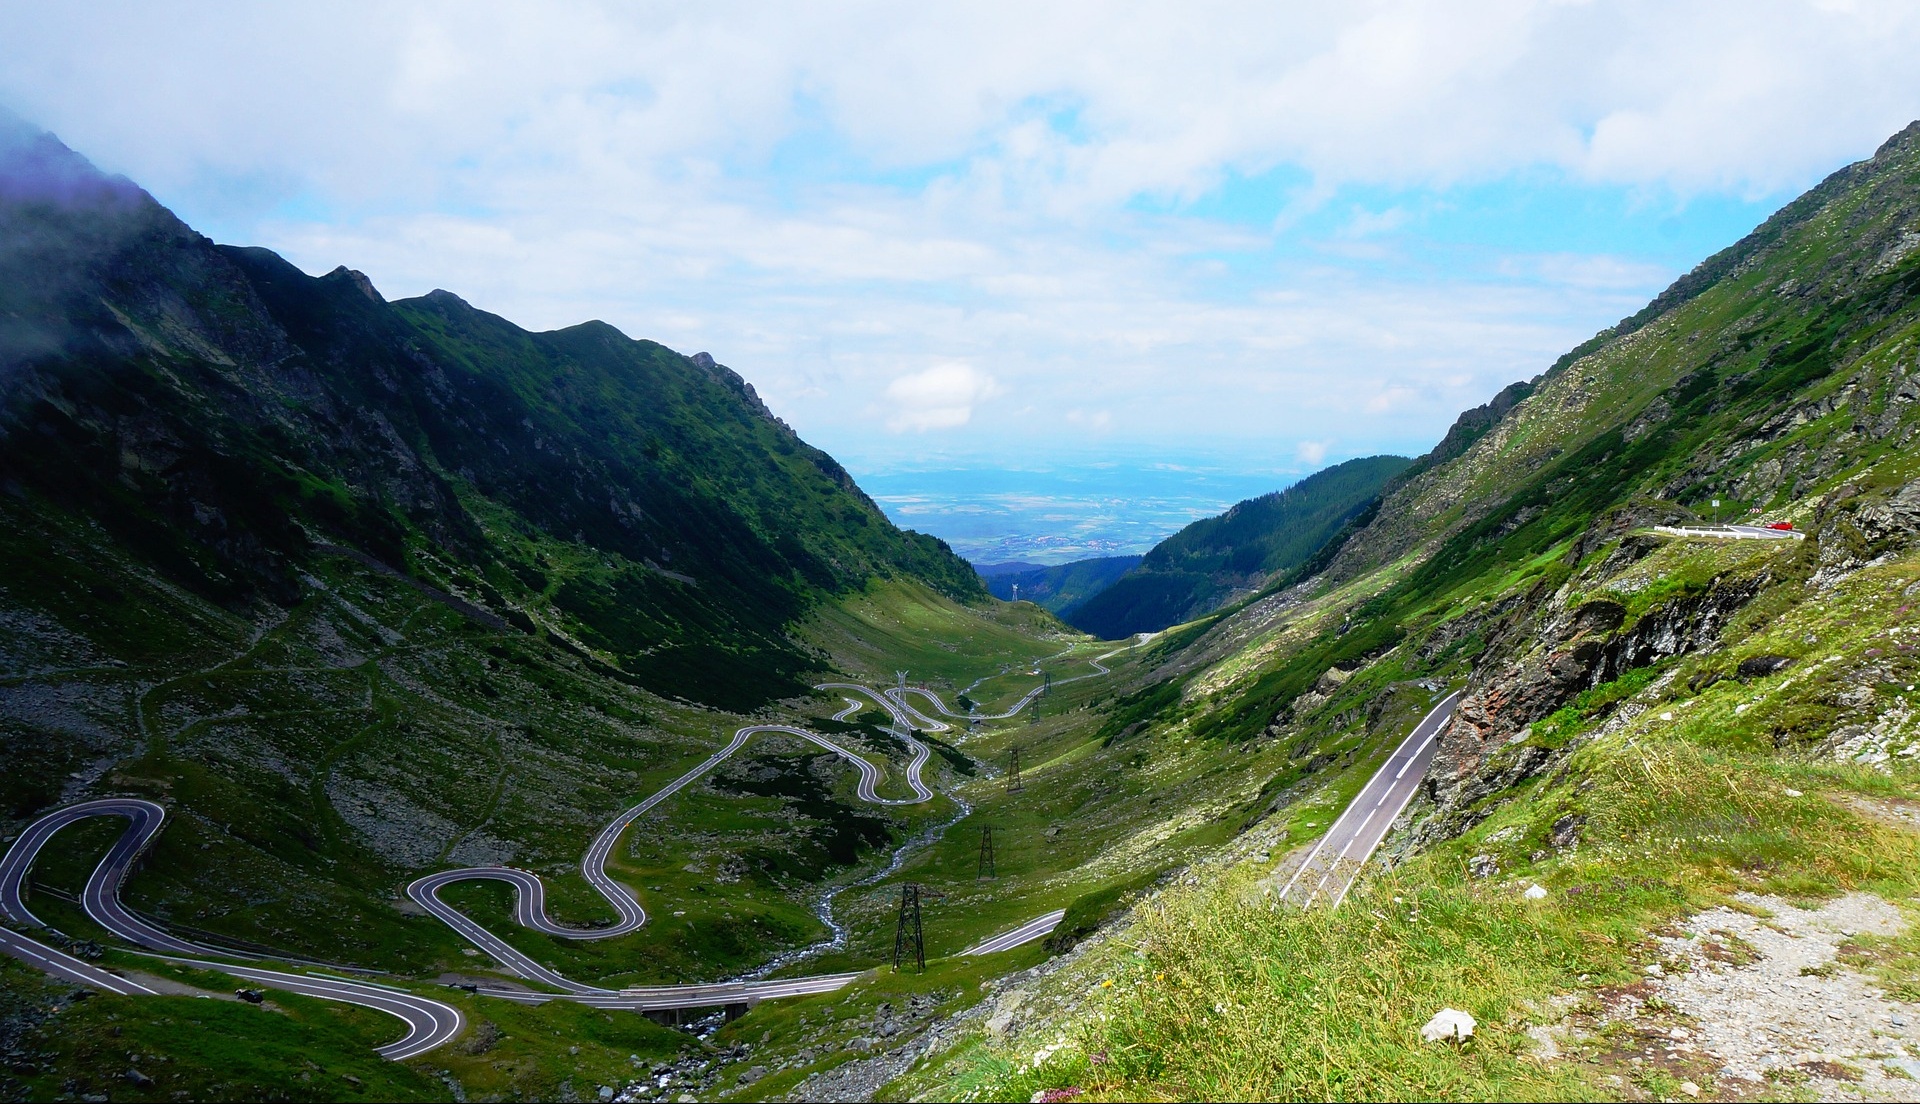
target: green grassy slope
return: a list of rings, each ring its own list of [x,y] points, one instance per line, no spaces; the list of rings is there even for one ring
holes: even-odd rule
[[[1029,991],[1028,1028],[1000,1038],[975,1031],[893,1090],[1007,1100],[1071,1086],[1085,1099],[1269,1097],[1673,1097],[1688,1078],[1705,1094],[1746,1091],[1682,1056],[1641,1061],[1633,1027],[1606,1020],[1677,918],[1757,892],[1806,903],[1857,889],[1897,903],[1912,897],[1916,837],[1905,812],[1920,795],[1915,596],[1920,594],[1920,235],[1920,123],[1801,199],[1639,313],[1476,415],[1396,484],[1310,587],[1266,595],[1155,644],[1105,722],[1143,738],[1288,763],[1264,810],[1209,876],[1159,895],[1130,930]],[[1272,910],[1266,895],[1370,769],[1365,738],[1394,704],[1449,683],[1467,692],[1422,790],[1389,845],[1394,871],[1370,876],[1334,915]],[[1656,525],[1731,518],[1788,518],[1809,534],[1804,542],[1730,543],[1660,534]],[[1842,954],[1877,984],[1912,993],[1911,937]],[[1482,1032],[1463,1053],[1422,1044],[1417,1029],[1441,1005],[1473,1010]],[[1542,1060],[1528,1029],[1552,1024],[1576,1062]],[[1823,1072],[1788,1070],[1773,1092]],[[1040,1063],[1032,1052],[1057,1038],[1065,1045]],[[1536,903],[1519,892],[1537,881],[1549,895]]]
[[[1674,1096],[1679,1066],[1636,1067],[1602,1038],[1591,1069],[1530,1058],[1527,1029],[1559,1005],[1627,990],[1665,923],[1746,890],[1815,898],[1848,888],[1910,897],[1914,846],[1899,813],[1917,799],[1913,604],[1920,592],[1919,252],[1906,245],[1920,201],[1920,135],[1909,131],[1536,381],[1473,416],[1358,519],[1311,585],[1269,590],[1109,658],[1111,677],[1066,683],[1111,649],[1067,630],[1037,606],[968,606],[900,569],[811,602],[782,634],[813,666],[886,682],[896,670],[995,708],[1053,677],[1036,713],[943,738],[939,783],[966,801],[881,811],[851,800],[851,778],[802,745],[761,744],[622,841],[615,873],[685,914],[624,939],[581,948],[514,932],[491,886],[457,896],[516,942],[584,980],[709,977],[820,935],[807,904],[835,885],[849,943],[787,970],[872,966],[890,951],[901,883],[929,885],[927,975],[880,970],[832,997],[763,1004],[704,1043],[648,1036],[574,1008],[512,1009],[456,995],[506,1039],[429,1056],[385,1090],[449,1097],[444,1069],[471,1094],[580,1095],[679,1044],[719,1065],[706,1095],[762,1099],[924,1032],[931,1018],[1013,989],[1032,994],[1002,1032],[968,1020],[889,1094],[1014,1099],[1069,1086],[1092,1098],[1263,1096]],[[699,759],[745,718],[655,694],[558,594],[574,578],[615,589],[623,571],[683,570],[519,524],[519,508],[453,472],[449,513],[427,497],[403,510],[407,579],[343,551],[312,556],[297,600],[265,610],[202,593],[24,484],[0,537],[45,570],[8,576],[4,731],[25,764],[11,799],[26,806],[58,791],[154,793],[180,810],[129,896],[169,922],[428,977],[489,975],[443,928],[394,905],[408,872],[449,861],[509,860],[553,878],[555,912],[580,921],[601,914],[572,871],[581,845],[610,812]],[[1363,883],[1338,914],[1298,917],[1266,907],[1269,880],[1321,832],[1422,711],[1451,686],[1468,691],[1432,777],[1391,845],[1396,872]],[[36,1079],[98,1066],[111,1029],[179,1031],[176,1009],[100,1003],[121,1021],[74,1016],[37,1035]],[[1664,536],[1651,525],[1700,517],[1713,497],[1797,521],[1807,542],[1728,545]],[[1069,909],[1073,956],[1036,946],[990,960],[949,957],[974,940],[1054,906]],[[40,872],[48,910],[83,936],[86,921],[51,893],[77,887],[105,835],[65,832]],[[299,1079],[278,1024],[258,1050],[278,1057],[227,1088],[182,1047],[179,1088],[215,1095]],[[346,1071],[371,1030],[351,1014],[309,1009],[314,1054]],[[1442,1002],[1476,1010],[1481,1042],[1445,1056],[1418,1043],[1417,1026]],[[827,729],[840,700],[795,695],[759,712]],[[445,551],[470,538],[507,548],[505,575]],[[900,764],[870,713],[835,731]],[[1893,985],[1911,985],[1910,946],[1873,946]],[[459,332],[419,335],[444,352],[486,340],[484,318]],[[932,839],[882,876],[887,847],[924,831]],[[995,828],[997,877],[978,878],[980,828]],[[1123,940],[1108,937],[1121,907],[1143,899]],[[409,487],[370,459],[367,486]],[[1026,786],[1011,792],[1004,774],[1017,747]],[[539,632],[491,625],[517,607]]]
[[[1253,592],[1309,562],[1336,534],[1366,510],[1385,485],[1411,462],[1402,457],[1376,456],[1348,461],[1311,475],[1288,489],[1239,503],[1224,514],[1193,523],[1151,549],[1138,566],[1065,614],[1074,626],[1105,639],[1120,639],[1137,633],[1157,631],[1216,609],[1236,594]]]

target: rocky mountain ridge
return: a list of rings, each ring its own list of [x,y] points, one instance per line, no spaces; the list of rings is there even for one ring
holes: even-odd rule
[[[445,590],[528,632],[553,632],[660,692],[737,705],[795,690],[795,673],[818,661],[786,633],[811,604],[879,578],[915,578],[963,601],[985,596],[972,571],[937,540],[896,529],[831,457],[805,444],[761,402],[749,383],[704,352],[688,358],[595,321],[546,334],[529,333],[446,292],[388,303],[364,275],[343,267],[312,278],[265,249],[218,246],[185,226],[130,182],[106,178],[50,136],[16,125],[0,143],[0,379],[0,479],[24,515],[48,510],[97,520],[113,539],[175,584],[235,609],[299,602],[303,567],[321,548],[345,548]],[[555,571],[555,557],[602,559],[598,571]]]

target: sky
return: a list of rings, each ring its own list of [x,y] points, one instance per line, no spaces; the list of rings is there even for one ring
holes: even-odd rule
[[[1354,455],[1424,452],[1457,415],[1619,318],[1835,168],[1861,158],[1920,114],[1920,6],[1909,2],[1530,2],[808,4],[636,3],[0,4],[0,103],[147,190],[216,240],[270,246],[312,273],[348,264],[394,299],[443,287],[532,329],[593,320],[734,366],[803,437],[837,455],[898,521],[948,537],[965,555],[1042,561],[1142,549],[1184,522]]]

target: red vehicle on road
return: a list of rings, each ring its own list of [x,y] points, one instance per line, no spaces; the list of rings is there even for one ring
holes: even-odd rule
[[[1765,528],[1776,530],[1789,531],[1793,531],[1795,527],[1791,522],[1781,521],[1777,521],[1765,524]]]

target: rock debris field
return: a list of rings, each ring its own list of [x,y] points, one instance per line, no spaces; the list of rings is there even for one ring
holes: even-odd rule
[[[1873,980],[1841,963],[1842,948],[1859,949],[1856,938],[1897,936],[1908,923],[1900,910],[1877,896],[1855,892],[1806,910],[1778,898],[1744,894],[1737,899],[1752,912],[1723,906],[1694,915],[1658,941],[1661,960],[1646,964],[1647,982],[1608,993],[1604,1021],[1634,1028],[1652,1062],[1713,1069],[1702,1085],[1687,1084],[1702,1097],[1739,1097],[1772,1093],[1794,1084],[1821,1100],[1920,1100],[1920,1006],[1891,999]]]

